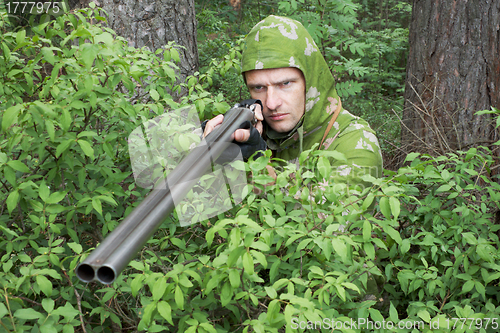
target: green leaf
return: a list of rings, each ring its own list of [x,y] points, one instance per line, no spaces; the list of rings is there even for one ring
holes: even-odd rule
[[[142,288],[143,284],[142,282],[145,276],[141,274],[142,275],[137,275],[132,281],[130,285],[131,285],[131,292],[133,297],[136,297],[139,290]]]
[[[405,162],[409,162],[412,161],[419,156],[420,156],[420,153],[413,152],[409,154],[408,154],[405,159]]]
[[[21,319],[28,320],[38,319],[43,318],[43,315],[40,313],[31,308],[26,308],[28,309],[19,309],[14,313],[14,317]]]
[[[40,185],[39,186],[39,193],[38,193],[40,197],[45,203],[47,199],[48,199],[50,194],[50,190],[46,184],[45,185],[45,181],[42,181]]]
[[[151,97],[156,101],[158,101],[160,97],[158,93],[155,89],[151,89],[149,92]]]
[[[81,46],[81,60],[87,69],[90,69],[93,63],[98,51],[98,47],[95,45],[90,43],[86,43]]]
[[[76,316],[79,314],[79,311],[73,307],[74,306],[69,303],[71,302],[66,302],[64,306],[59,306],[57,309],[53,311],[53,315],[54,314],[60,315],[64,317],[66,321],[70,321]]]
[[[310,266],[309,268],[310,272],[311,272],[320,276],[322,277],[326,274],[317,266]]]
[[[177,285],[175,289],[175,293],[174,298],[175,296],[175,301],[178,307],[182,310],[184,309],[184,295],[179,285]]]
[[[183,273],[179,278],[179,284],[181,284],[183,286],[188,288],[193,287],[193,284],[189,279],[187,275]]]
[[[265,287],[266,292],[269,297],[273,299],[277,298],[277,293],[275,289],[271,287]]]
[[[485,292],[485,286],[479,281],[475,281],[474,284],[475,287],[477,292],[484,298],[482,299],[486,301]]]
[[[341,240],[337,238],[333,238],[332,241],[332,245],[335,252],[341,257],[344,262],[347,260],[347,248],[344,242]]]
[[[100,42],[102,42],[108,46],[110,46],[113,44],[114,40],[113,36],[108,32],[102,32],[94,37],[94,43],[97,44]]]
[[[279,313],[280,309],[280,301],[275,299],[269,303],[267,311],[267,319],[271,322],[276,318]]]
[[[105,195],[101,195],[97,197],[97,198],[110,204],[114,206],[116,206],[118,205],[116,201],[111,197]]]
[[[5,305],[3,304],[5,303],[0,303],[0,319],[4,317],[8,312],[8,311]]]
[[[245,250],[246,249],[242,246],[240,246],[231,251],[231,252],[228,257],[227,264],[230,267],[232,267],[237,261]]]
[[[94,131],[84,131],[80,132],[77,136],[77,138],[80,138],[85,136],[86,137],[96,137],[97,135],[98,134]]]
[[[418,311],[417,315],[427,323],[429,323],[431,318],[430,319],[430,315],[428,311],[426,310],[422,310]]]
[[[92,206],[101,216],[102,214],[102,205],[100,200],[96,197],[92,198]]]
[[[448,191],[451,189],[451,186],[447,184],[443,184],[445,185],[442,185],[437,189],[435,193],[447,192]]]
[[[7,162],[8,165],[14,169],[14,170],[23,172],[24,173],[29,173],[30,171],[30,169],[22,162],[18,160],[11,160]]]
[[[40,328],[40,333],[58,333],[58,330],[54,327],[52,323],[48,322],[45,322]]]
[[[230,283],[226,282],[220,290],[219,295],[220,293],[220,302],[222,307],[225,307],[231,300],[231,296],[233,295],[233,291],[231,286]]]
[[[169,304],[165,301],[159,301],[157,305],[157,309],[159,313],[163,318],[167,320],[167,322],[171,324],[172,325],[174,325],[171,314],[171,308]]]
[[[62,200],[66,196],[67,192],[53,192],[46,201],[46,203],[50,204],[54,204],[57,203]]]
[[[335,286],[336,290],[335,290],[337,295],[345,302],[346,300],[346,294],[345,287],[344,289],[341,285],[335,284]]]
[[[54,300],[46,298],[44,299],[43,299],[41,303],[43,308],[47,313],[51,313],[54,309]]]
[[[153,302],[152,302],[148,304],[144,310],[143,316],[142,319],[148,327],[150,323],[152,315],[155,309],[157,304]]]
[[[474,235],[473,233],[469,232],[464,232],[466,233],[462,233],[462,237],[468,244],[472,245],[476,245],[477,243],[477,239]]]
[[[56,149],[56,157],[58,157],[69,148],[71,144],[75,142],[75,140],[73,139],[67,139],[59,144]]]
[[[94,151],[89,142],[85,140],[80,139],[77,141],[84,153],[93,160],[94,160]]]
[[[362,229],[363,237],[363,241],[366,242],[370,241],[371,239],[371,234],[372,228],[371,223],[367,220],[366,219],[363,223],[363,231]]]
[[[369,308],[370,317],[374,320],[373,321],[382,323],[385,319],[384,318],[380,312],[379,310],[373,308]]]
[[[369,193],[366,197],[367,198],[363,201],[362,208],[363,210],[367,210],[370,207],[374,200],[375,196],[373,193]]]
[[[180,58],[179,53],[176,48],[171,48],[170,50],[170,54],[172,58],[176,63],[180,62]]]
[[[92,91],[94,84],[92,76],[89,75],[88,77],[87,75],[84,82],[85,92],[87,92],[89,95]]]
[[[54,65],[55,61],[56,61],[54,55],[53,50],[47,47],[42,47],[41,50],[40,50],[43,56],[43,59],[50,63],[52,65]]]
[[[81,245],[77,243],[71,242],[73,243],[67,243],[68,247],[70,247],[75,253],[80,254],[81,254],[82,250],[82,245]]]
[[[199,327],[203,328],[204,330],[209,332],[210,333],[218,333],[218,332],[213,326],[213,325],[208,322],[204,322],[199,324]],[[198,331],[201,332],[201,330]]]
[[[51,282],[44,276],[42,275],[37,275],[36,277],[36,281],[42,292],[49,297],[51,296],[53,287]]]
[[[385,225],[383,228],[384,231],[395,241],[400,245],[401,245],[402,241],[400,233],[398,232],[393,228],[391,226]]]
[[[374,260],[375,258],[375,249],[372,243],[371,242],[368,242],[364,243],[363,247],[366,254],[369,259]]]
[[[230,283],[233,288],[239,288],[241,280],[240,279],[240,274],[238,270],[234,269],[230,269],[229,274],[229,279]]]
[[[64,132],[67,132],[70,128],[72,121],[71,116],[67,108],[65,108],[62,113],[60,121],[61,128],[62,128]]]
[[[2,152],[0,152],[0,164],[6,163],[8,159],[7,154],[6,154]]]
[[[331,171],[331,166],[329,161],[326,157],[322,156],[320,156],[317,163],[318,170],[319,170],[322,177],[326,179],[327,179],[330,177]]]
[[[6,201],[9,214],[13,213],[12,212],[17,206],[19,199],[19,193],[18,189],[16,189],[10,193]]]
[[[16,33],[16,43],[19,44],[23,43],[25,40],[26,34],[26,30],[21,30]]]
[[[407,253],[410,248],[411,244],[411,243],[409,239],[403,239],[400,248],[401,254],[403,254]]]
[[[46,212],[50,213],[51,214],[57,214],[65,211],[67,208],[61,205],[55,204],[51,204],[46,207]]]
[[[395,197],[390,196],[392,197],[389,198],[389,202],[392,214],[393,215],[395,220],[397,220],[399,216],[400,212],[400,204],[399,200]]]
[[[254,273],[254,264],[253,259],[249,252],[245,252],[242,257],[243,265],[245,272],[251,275]]]
[[[53,121],[49,119],[46,119],[45,122],[47,132],[51,141],[54,141],[55,139],[55,129]]]
[[[285,306],[284,316],[287,323],[291,323],[292,321],[292,317],[297,311],[292,304],[289,304]]]
[[[381,198],[379,203],[380,209],[386,219],[390,219],[391,217],[391,210],[389,200],[386,196],[385,196]]]
[[[465,282],[462,288],[462,293],[466,293],[471,291],[474,288],[475,284],[474,280],[467,280],[469,281]]]
[[[155,301],[159,301],[162,297],[167,287],[166,277],[163,277],[159,279],[158,278],[153,287],[152,295],[153,293],[153,300]]]
[[[390,302],[390,308],[389,313],[391,321],[395,323],[399,322],[399,318],[397,310],[393,304],[394,303]]]

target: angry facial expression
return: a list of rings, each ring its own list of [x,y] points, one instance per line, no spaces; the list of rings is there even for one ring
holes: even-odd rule
[[[245,72],[246,83],[252,98],[261,100],[263,104],[263,115],[265,120],[270,127],[277,132],[284,133],[288,132],[294,128],[300,120],[305,111],[305,80],[302,72],[298,68],[289,67],[287,68],[265,69],[253,70]]]

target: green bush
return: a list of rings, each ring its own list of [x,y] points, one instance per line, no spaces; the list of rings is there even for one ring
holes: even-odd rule
[[[372,187],[354,190],[342,184],[327,184],[332,170],[330,159],[343,159],[339,153],[306,150],[300,157],[301,167],[271,160],[268,154],[244,165],[251,178],[250,195],[228,212],[183,229],[172,215],[112,285],[83,284],[75,277],[74,268],[145,196],[146,191],[134,186],[126,143],[129,133],[144,121],[182,105],[195,104],[201,116],[227,108],[222,95],[215,97],[203,89],[195,76],[177,85],[174,71],[178,53],[170,44],[156,54],[127,47],[123,39],[93,21],[103,19],[100,10],[86,9],[34,29],[32,36],[0,26],[0,112],[1,120],[0,263],[0,325],[5,332],[107,332],[111,331],[186,332],[281,332],[302,331],[321,322],[326,332],[333,321],[382,323],[385,319],[385,332],[400,331],[387,323],[424,324],[414,332],[493,332],[500,313],[499,217],[500,187],[489,175],[493,160],[491,152],[480,148],[439,157],[411,154],[406,158],[409,165],[380,179],[364,178]],[[189,94],[180,104],[173,101],[168,92],[184,86]],[[269,163],[278,169],[275,185],[265,169]],[[335,331],[373,332],[368,323],[356,329],[340,329]],[[453,318],[466,318],[464,323]]]

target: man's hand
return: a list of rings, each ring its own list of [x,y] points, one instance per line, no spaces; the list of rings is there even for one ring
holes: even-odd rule
[[[210,120],[206,123],[204,132],[202,137],[204,138],[211,132],[216,128],[222,124],[224,117],[223,115],[218,115]],[[250,136],[250,129],[239,129],[234,132],[232,137],[235,141],[243,143],[249,140]],[[263,126],[262,121],[264,120],[261,107],[260,105],[256,103],[254,113],[255,111],[255,118],[257,119],[257,123],[253,126],[256,128],[261,136],[263,131]]]
[[[255,107],[254,111],[255,119],[258,121],[252,126],[250,121],[243,122],[240,126],[241,128],[236,130],[231,136],[231,140],[237,144],[229,146],[220,156],[215,163],[222,164],[232,161],[241,153],[242,158],[246,161],[251,156],[258,151],[267,149],[267,145],[262,136],[263,126],[262,122],[264,119],[262,113],[262,109],[259,100],[258,103],[253,104]],[[204,130],[203,137],[205,137],[223,123],[224,115],[219,115],[204,124]],[[245,100],[240,103],[240,105],[248,107],[250,103],[253,103],[257,100]]]

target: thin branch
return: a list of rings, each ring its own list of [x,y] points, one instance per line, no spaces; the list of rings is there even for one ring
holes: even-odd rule
[[[77,304],[79,311],[79,315],[81,323],[81,326],[84,333],[87,333],[85,326],[81,304],[81,297],[77,290],[72,283],[71,280],[67,274],[66,271],[63,271],[63,273],[67,279],[70,285],[73,289],[76,297],[77,299]]]

